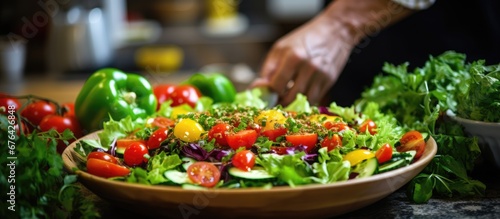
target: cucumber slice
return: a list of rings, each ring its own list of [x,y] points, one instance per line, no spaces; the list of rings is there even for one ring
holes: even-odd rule
[[[192,158],[188,157],[183,157],[182,159],[181,157],[182,163],[183,161],[182,166],[184,170],[187,170],[189,166],[195,162],[196,162],[196,160]]]
[[[169,180],[177,184],[182,184],[191,183],[191,182],[186,172],[182,172],[177,170],[168,170],[164,172],[164,176]]]
[[[398,159],[398,160],[391,162],[387,162],[381,165],[380,164],[379,171],[380,173],[389,171],[400,168],[401,167],[408,165],[408,161],[405,159]]]
[[[180,186],[184,189],[195,190],[207,190],[207,188],[205,187],[200,186],[191,184],[182,184],[182,186]]]
[[[269,174],[263,167],[255,166],[257,167],[253,167],[250,171],[246,171],[239,169],[235,167],[232,167],[228,169],[229,174],[235,177],[247,179],[254,180],[266,179],[275,178],[276,176]]]
[[[354,167],[353,172],[355,172],[359,174],[356,178],[363,178],[371,176],[377,173],[378,171],[378,161],[376,157],[372,157],[358,164]]]

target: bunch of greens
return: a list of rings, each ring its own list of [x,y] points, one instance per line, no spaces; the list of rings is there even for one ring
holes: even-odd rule
[[[500,64],[498,65],[485,66],[485,62],[481,60],[471,64],[470,73],[471,77],[468,82],[469,86],[465,93],[459,95],[457,99],[457,115],[460,117],[473,120],[489,122],[500,122],[500,98]]]
[[[79,185],[74,183],[78,180],[76,175],[68,175],[63,169],[63,161],[61,156],[56,150],[56,146],[59,140],[67,141],[74,138],[73,133],[67,130],[61,134],[54,130],[46,132],[35,132],[25,135],[21,133],[17,133],[9,128],[9,124],[7,119],[4,115],[0,115],[0,142],[1,148],[5,150],[0,157],[0,193],[4,195],[9,194],[7,198],[11,202],[2,201],[0,208],[0,214],[4,218],[96,218],[100,216],[95,209],[93,202],[84,196]],[[10,146],[16,152],[11,154],[7,146]]]
[[[475,160],[480,156],[480,150],[476,138],[467,137],[459,125],[443,117],[445,110],[457,111],[457,98],[463,98],[470,86],[471,72],[478,71],[477,69],[487,69],[482,66],[483,62],[477,62],[472,65],[466,62],[465,55],[452,51],[448,51],[436,57],[430,57],[423,67],[408,71],[408,62],[397,66],[387,63],[383,66],[383,73],[375,77],[373,84],[362,93],[362,97],[356,102],[356,108],[362,110],[371,102],[378,103],[382,113],[393,115],[403,127],[428,133],[436,140],[438,147],[437,154],[430,164],[416,177],[409,183],[408,192],[409,198],[418,203],[425,203],[434,195],[449,197],[456,196],[484,195],[485,185],[479,181],[470,178],[467,173],[474,169]],[[473,78],[477,77],[472,73]]]

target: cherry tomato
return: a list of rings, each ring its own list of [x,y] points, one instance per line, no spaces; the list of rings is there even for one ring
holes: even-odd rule
[[[379,163],[383,163],[389,161],[392,157],[393,149],[390,144],[386,144],[388,143],[384,144],[375,152],[375,157],[377,158],[378,162]]]
[[[142,139],[132,138],[122,138],[116,140],[116,152],[122,154],[123,154],[126,148],[132,144],[137,142],[146,145],[147,143],[147,141]]]
[[[129,169],[123,166],[106,161],[99,159],[93,158],[89,158],[91,159],[88,159],[86,164],[87,170],[88,173],[94,175],[106,178],[115,177],[125,176],[129,174],[130,173]]]
[[[286,137],[286,141],[292,144],[292,146],[298,147],[296,146],[302,146],[306,147],[305,151],[308,152],[309,152],[313,149],[316,144],[318,140],[318,135],[315,133],[306,133],[302,134],[298,134],[288,135]]]
[[[191,142],[198,141],[201,137],[201,135],[204,131],[203,127],[197,122],[191,119],[190,119],[184,118],[186,119],[182,119],[175,125],[174,130],[174,136],[183,141],[187,142]]]
[[[172,102],[171,106],[177,106],[183,104],[187,104],[191,106],[191,107],[195,107],[196,104],[199,98],[202,96],[200,91],[195,87],[190,85],[180,85],[176,87],[175,87],[174,91],[170,94],[170,99],[171,97]]]
[[[376,155],[369,150],[363,149],[356,149],[346,154],[343,159],[349,161],[351,166],[354,166],[358,164],[367,159],[371,158],[375,156]]]
[[[208,140],[211,141],[214,139],[216,144],[223,147],[227,147],[228,145],[226,138],[227,135],[231,127],[229,124],[224,123],[220,123],[215,125],[209,130],[208,135]]]
[[[83,133],[78,121],[75,116],[62,116],[54,114],[52,115],[48,115],[43,118],[39,123],[39,127],[41,131],[48,131],[52,129],[56,130],[59,133],[63,133],[67,128],[71,131],[75,137],[75,138],[79,138],[83,136]],[[61,154],[67,146],[63,141],[59,141],[57,145],[57,151]],[[75,140],[70,140],[69,143],[73,142]]]
[[[70,102],[61,104],[61,106],[63,109],[63,116],[75,116],[75,114],[74,103],[68,103]]]
[[[334,150],[335,148],[343,146],[342,145],[342,139],[338,134],[334,134],[330,137],[325,137],[321,142],[321,147],[326,147],[328,151]]]
[[[176,85],[170,84],[159,84],[161,85],[157,85],[153,88],[153,92],[157,100],[158,104],[157,106],[157,110],[160,109],[161,104],[166,101],[169,100],[172,93],[175,89]]]
[[[245,171],[250,171],[253,167],[255,164],[256,155],[252,152],[249,150],[243,150],[238,152],[233,156],[232,161],[232,163],[235,167]]]
[[[123,157],[125,163],[130,166],[136,166],[141,165],[146,162],[147,162],[148,158],[145,158],[145,155],[148,154],[148,149],[145,144],[144,144],[140,142],[134,142],[127,147],[124,152]]]
[[[404,152],[412,150],[416,150],[415,160],[419,159],[422,155],[425,150],[426,143],[421,133],[415,130],[413,130],[408,132],[403,135],[399,142],[401,144],[395,148],[399,152]]]
[[[262,126],[262,131],[271,130],[273,130],[282,125],[286,123],[287,118],[283,115],[283,113],[277,110],[265,110],[260,113],[256,118],[255,116],[254,122]]]
[[[377,127],[375,123],[371,119],[367,119],[360,125],[359,130],[362,133],[366,133],[367,129],[371,135],[373,135],[377,133]]]
[[[9,111],[9,109],[12,109],[17,111],[21,106],[21,104],[19,100],[16,98],[8,96],[10,95],[2,94],[0,92],[0,113],[3,114],[7,115]]]
[[[334,132],[340,132],[345,131],[350,129],[350,127],[344,122],[337,122],[327,121],[323,123],[323,125],[325,128]]]
[[[287,148],[289,147],[279,146],[271,146],[270,149],[271,147],[271,151],[273,151],[277,154],[282,155],[287,154]]]
[[[153,128],[157,127],[158,128],[164,128],[173,127],[175,124],[175,120],[166,117],[162,117],[160,116],[158,117],[153,118],[149,120],[148,121],[148,126],[149,126]]]
[[[286,134],[287,133],[287,129],[283,127],[284,128],[279,128],[267,130],[261,132],[261,135],[266,137],[271,141],[276,141],[277,138],[282,136]]]
[[[87,155],[87,160],[91,158],[93,158],[106,161],[111,163],[118,164],[118,159],[113,156],[107,153],[99,151],[93,151]]]
[[[188,167],[187,172],[189,179],[196,184],[200,185],[204,187],[213,187],[219,182],[221,174],[219,169],[213,164],[208,162],[200,161],[199,161],[192,164]]]
[[[37,126],[38,126],[44,117],[48,115],[52,115],[56,114],[56,107],[53,103],[46,101],[36,101],[29,104],[22,110],[21,115],[22,116],[26,118],[30,123],[36,127]],[[29,127],[33,130],[34,127]]]
[[[249,129],[247,130],[242,130],[236,133],[232,133],[226,136],[226,139],[228,144],[232,149],[236,150],[240,148],[241,147],[245,147],[246,149],[250,149],[256,141],[258,136],[257,132],[255,130]]]
[[[169,133],[169,129],[167,128],[160,128],[158,129],[152,133],[147,142],[147,146],[149,150],[158,148],[159,146],[160,148],[161,143],[167,139]]]

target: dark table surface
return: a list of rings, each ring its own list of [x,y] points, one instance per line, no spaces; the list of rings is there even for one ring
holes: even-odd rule
[[[484,197],[454,198],[440,198],[434,197],[430,199],[428,203],[422,204],[415,204],[408,200],[405,193],[405,186],[390,195],[375,203],[362,209],[339,216],[336,218],[490,218],[495,219],[500,218],[500,170],[491,165],[485,164],[477,164],[475,170],[468,175],[474,179],[483,182],[486,186],[486,192]],[[147,218],[144,216],[115,206],[103,200],[89,192],[96,204],[101,214],[102,218]]]

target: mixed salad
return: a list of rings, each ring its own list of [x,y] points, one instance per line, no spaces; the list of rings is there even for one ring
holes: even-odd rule
[[[176,185],[185,188],[235,188],[287,186],[293,187],[308,184],[323,184],[367,177],[409,165],[420,157],[424,151],[426,134],[400,127],[394,117],[381,114],[377,104],[369,104],[361,113],[352,108],[339,107],[334,103],[328,107],[310,107],[304,96],[299,95],[295,102],[286,107],[279,106],[268,109],[264,104],[255,104],[260,100],[254,91],[244,91],[236,97],[238,103],[226,104],[208,104],[194,108],[184,105],[171,107],[167,101],[157,113],[149,118],[133,120],[129,117],[116,121],[112,120],[105,122],[103,130],[97,134],[100,138],[80,141],[75,150],[86,158],[86,163],[81,168],[91,174],[120,181],[157,185]]]

